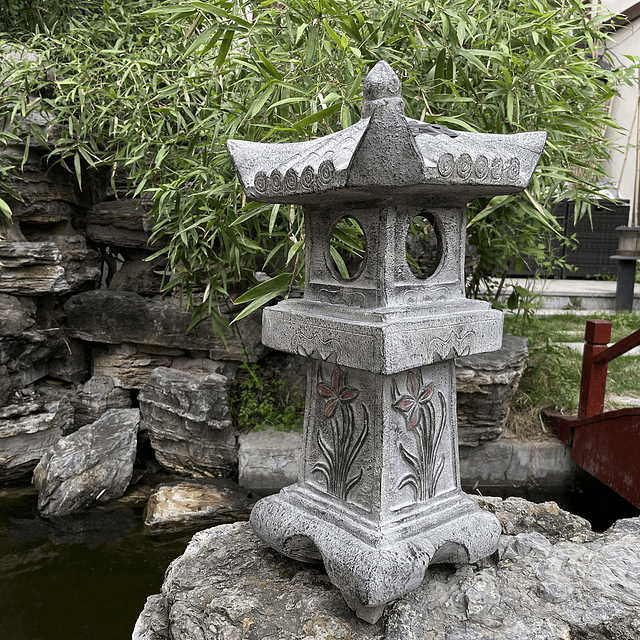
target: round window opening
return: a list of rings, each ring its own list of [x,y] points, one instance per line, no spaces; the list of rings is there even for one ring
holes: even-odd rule
[[[335,224],[331,236],[329,245],[330,255],[330,266],[335,276],[342,280],[351,280],[359,276],[363,269],[366,256],[366,241],[364,232],[358,221],[350,217],[344,217]]]
[[[420,279],[426,279],[433,275],[440,264],[442,256],[442,238],[433,216],[426,212],[413,218],[410,222],[406,238],[406,258],[410,269],[415,276]]]

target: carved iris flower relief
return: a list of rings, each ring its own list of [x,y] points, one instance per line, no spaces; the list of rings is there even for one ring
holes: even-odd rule
[[[318,394],[326,400],[325,412],[325,416],[329,418],[333,416],[339,404],[347,404],[356,399],[359,394],[358,390],[346,387],[346,380],[343,386],[340,385],[340,373],[339,369],[335,369],[332,374],[330,382],[321,381],[316,387]]]
[[[408,394],[402,396],[394,403],[393,408],[404,414],[406,422],[408,428],[413,429],[417,426],[421,419],[420,407],[428,404],[433,396],[434,388],[433,383],[424,385],[412,371],[407,375],[407,382]]]

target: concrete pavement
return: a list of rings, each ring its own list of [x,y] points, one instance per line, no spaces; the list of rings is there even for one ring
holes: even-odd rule
[[[558,313],[569,312],[583,315],[595,311],[615,311],[616,281],[590,280],[535,279],[531,278],[510,278],[506,280],[501,299],[506,300],[511,293],[513,286],[518,285],[527,289],[542,302],[541,313]],[[634,293],[634,310],[640,310],[640,284],[635,284]]]

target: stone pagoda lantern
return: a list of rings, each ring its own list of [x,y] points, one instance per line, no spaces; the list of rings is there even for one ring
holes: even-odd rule
[[[405,117],[399,78],[384,60],[366,76],[361,121],[341,131],[309,142],[271,144],[229,140],[228,150],[248,199],[267,203],[302,204],[305,217],[306,270],[304,298],[286,300],[263,310],[263,343],[272,348],[309,357],[302,457],[298,483],[256,503],[250,521],[257,535],[282,554],[304,561],[323,561],[329,577],[359,616],[372,622],[378,619],[387,603],[420,586],[429,563],[472,562],[495,552],[501,532],[500,521],[460,490],[454,358],[501,348],[503,316],[486,302],[465,299],[464,262],[467,202],[475,197],[517,193],[526,187],[545,147],[545,132],[499,135],[458,132]],[[348,276],[338,268],[330,247],[338,222],[346,218],[356,222],[363,232],[365,248],[361,266]],[[431,225],[437,240],[436,257],[424,277],[417,277],[407,261],[406,238],[412,220]]]

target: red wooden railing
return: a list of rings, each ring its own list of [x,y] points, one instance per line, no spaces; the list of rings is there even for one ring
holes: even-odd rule
[[[623,409],[615,411],[603,412],[609,362],[640,344],[640,329],[613,345],[607,346],[611,336],[611,322],[603,320],[587,320],[578,412],[578,416],[567,416],[551,411],[545,412],[549,419],[551,427],[557,437],[572,449],[572,459],[588,472],[609,486],[640,509],[640,408]]]

